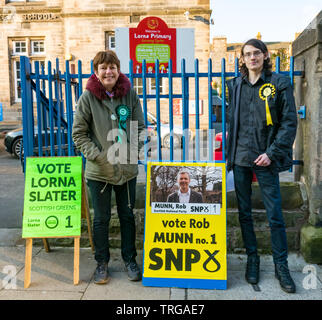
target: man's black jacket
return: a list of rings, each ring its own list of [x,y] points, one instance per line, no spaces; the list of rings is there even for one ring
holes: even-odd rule
[[[278,74],[272,74],[265,77],[265,81],[274,85],[276,89],[275,95],[268,98],[268,102],[273,125],[267,126],[266,119],[256,119],[255,123],[260,124],[255,129],[257,134],[260,139],[260,144],[265,146],[267,155],[272,162],[270,168],[279,172],[287,170],[292,166],[292,148],[296,133],[297,121],[296,109],[290,80],[288,77]],[[242,77],[238,77],[227,81],[229,96],[229,106],[227,114],[227,119],[228,125],[227,127],[228,135],[226,147],[227,163],[227,168],[229,172],[232,168],[234,161],[238,134],[239,118],[240,98],[242,82]],[[262,107],[265,108],[265,101],[262,101]]]

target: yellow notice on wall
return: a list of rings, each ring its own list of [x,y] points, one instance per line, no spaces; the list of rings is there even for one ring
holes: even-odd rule
[[[191,287],[202,288],[226,288],[227,271],[226,258],[226,171],[225,163],[203,163],[149,162],[147,166],[147,178],[146,201],[144,256],[144,270],[143,285]]]

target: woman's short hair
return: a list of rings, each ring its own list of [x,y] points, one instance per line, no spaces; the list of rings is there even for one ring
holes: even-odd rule
[[[260,40],[258,39],[251,39],[246,42],[243,45],[241,49],[241,57],[245,56],[244,55],[243,51],[245,46],[248,45],[250,45],[260,50],[265,54],[267,53],[268,55],[268,50],[266,44]],[[271,64],[269,56],[264,61],[263,69],[264,69],[266,74],[271,74],[272,72],[272,64]],[[243,62],[240,66],[240,71],[243,76],[246,75],[248,75],[248,70],[245,63]]]
[[[108,51],[101,51],[96,54],[93,60],[93,63],[94,71],[98,71],[98,65],[101,64],[105,63],[108,64],[116,64],[116,65],[119,71],[120,69],[120,61],[117,56],[115,52],[111,50],[106,50]]]

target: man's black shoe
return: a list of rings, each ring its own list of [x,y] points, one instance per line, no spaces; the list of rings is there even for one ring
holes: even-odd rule
[[[294,282],[290,275],[287,263],[282,263],[284,264],[275,264],[275,277],[279,280],[281,288],[286,292],[289,293],[295,293],[296,289],[296,287]]]
[[[136,262],[134,261],[135,262],[130,262],[126,264],[127,271],[128,273],[128,279],[132,281],[140,281],[142,277],[141,272]]]
[[[256,255],[250,255],[252,256],[248,256],[247,261],[245,277],[247,282],[251,284],[257,284],[259,281],[259,274],[260,258]]]
[[[109,274],[108,267],[107,263],[98,263],[97,267],[94,274],[94,283],[97,284],[106,284],[109,280],[110,279]]]

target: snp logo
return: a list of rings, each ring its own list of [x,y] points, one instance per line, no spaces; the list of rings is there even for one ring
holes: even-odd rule
[[[5,275],[3,279],[2,280],[2,285],[4,289],[17,289],[16,281],[16,277],[17,271],[16,266],[12,265],[7,265],[3,267],[2,274],[4,274]]]
[[[317,289],[317,271],[315,266],[313,265],[306,265],[303,269],[302,273],[309,274],[305,276],[302,282],[303,286],[304,289],[308,290],[313,289]]]

